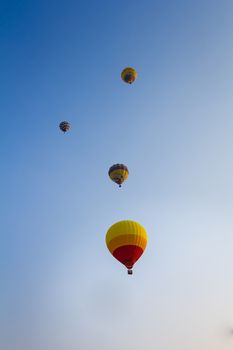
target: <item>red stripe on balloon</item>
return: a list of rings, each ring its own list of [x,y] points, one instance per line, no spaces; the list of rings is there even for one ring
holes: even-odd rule
[[[142,248],[135,245],[126,245],[118,248],[113,252],[113,256],[119,261],[123,264],[129,269],[131,269],[135,263],[140,257],[143,253],[143,249]]]

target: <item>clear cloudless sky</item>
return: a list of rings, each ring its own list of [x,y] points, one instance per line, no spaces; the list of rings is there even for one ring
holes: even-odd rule
[[[119,1],[0,0],[0,83],[1,153],[0,306],[0,350],[142,350],[232,350],[233,306],[233,137],[233,0],[167,0]],[[128,276],[126,269],[111,256],[105,245],[105,232],[115,221],[129,219],[140,222],[148,232],[149,242],[145,253],[135,266],[134,276]],[[128,165],[131,174],[121,190],[108,178],[108,168],[117,161]],[[119,75],[125,66],[134,66],[138,72],[138,78],[132,86],[123,83]],[[63,136],[58,127],[61,120],[69,120],[72,130]]]

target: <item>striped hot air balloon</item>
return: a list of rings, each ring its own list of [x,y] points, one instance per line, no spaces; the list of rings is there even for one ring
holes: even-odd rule
[[[135,69],[131,67],[128,67],[124,69],[121,74],[121,77],[123,81],[129,84],[131,84],[136,80],[137,76],[138,75],[136,70]]]
[[[122,184],[128,177],[129,173],[127,166],[126,166],[123,164],[116,164],[112,166],[111,166],[108,173],[111,180],[118,184],[119,186],[120,188]]]
[[[68,131],[70,128],[70,123],[66,121],[62,121],[59,125],[60,130],[64,132],[64,133]]]
[[[120,221],[112,225],[108,230],[106,234],[106,244],[111,254],[119,261],[128,268],[128,274],[132,274],[132,269],[137,260],[141,257],[146,247],[147,243],[147,235],[146,231],[142,225],[136,222],[129,220],[123,220],[125,221]]]

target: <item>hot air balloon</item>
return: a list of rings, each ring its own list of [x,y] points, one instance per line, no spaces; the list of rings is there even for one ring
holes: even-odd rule
[[[123,220],[125,221],[120,221],[112,225],[108,230],[106,234],[106,244],[111,254],[127,268],[130,275],[133,273],[132,269],[136,261],[140,258],[144,251],[146,247],[147,243],[147,235],[146,231],[141,224],[130,220]]]
[[[62,121],[59,125],[59,127],[61,130],[62,131],[65,133],[66,132],[70,129],[70,123],[66,121]]]
[[[128,178],[129,172],[127,166],[126,166],[123,164],[116,164],[110,167],[108,172],[110,179],[119,185],[120,188],[121,186],[121,184]]]
[[[121,77],[123,81],[129,84],[132,84],[135,80],[136,79],[138,74],[137,73],[135,69],[130,67],[128,67],[124,69],[121,74]]]

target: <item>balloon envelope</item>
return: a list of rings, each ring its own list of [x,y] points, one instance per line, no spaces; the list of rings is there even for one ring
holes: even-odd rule
[[[121,188],[121,184],[128,178],[129,172],[127,166],[126,166],[123,164],[116,164],[112,166],[111,166],[108,173],[111,180],[118,184]]]
[[[70,123],[66,121],[62,121],[59,125],[60,130],[64,132],[64,133],[68,131],[70,128]]]
[[[129,270],[131,270],[136,262],[142,255],[146,247],[148,238],[146,231],[142,225],[134,221],[128,220],[123,220],[125,221],[120,221],[112,225],[108,230],[106,234],[106,244],[111,254],[119,261]]]
[[[136,70],[135,69],[131,67],[128,67],[124,69],[121,74],[121,77],[123,81],[129,84],[131,84],[136,80],[137,76],[138,75]]]

